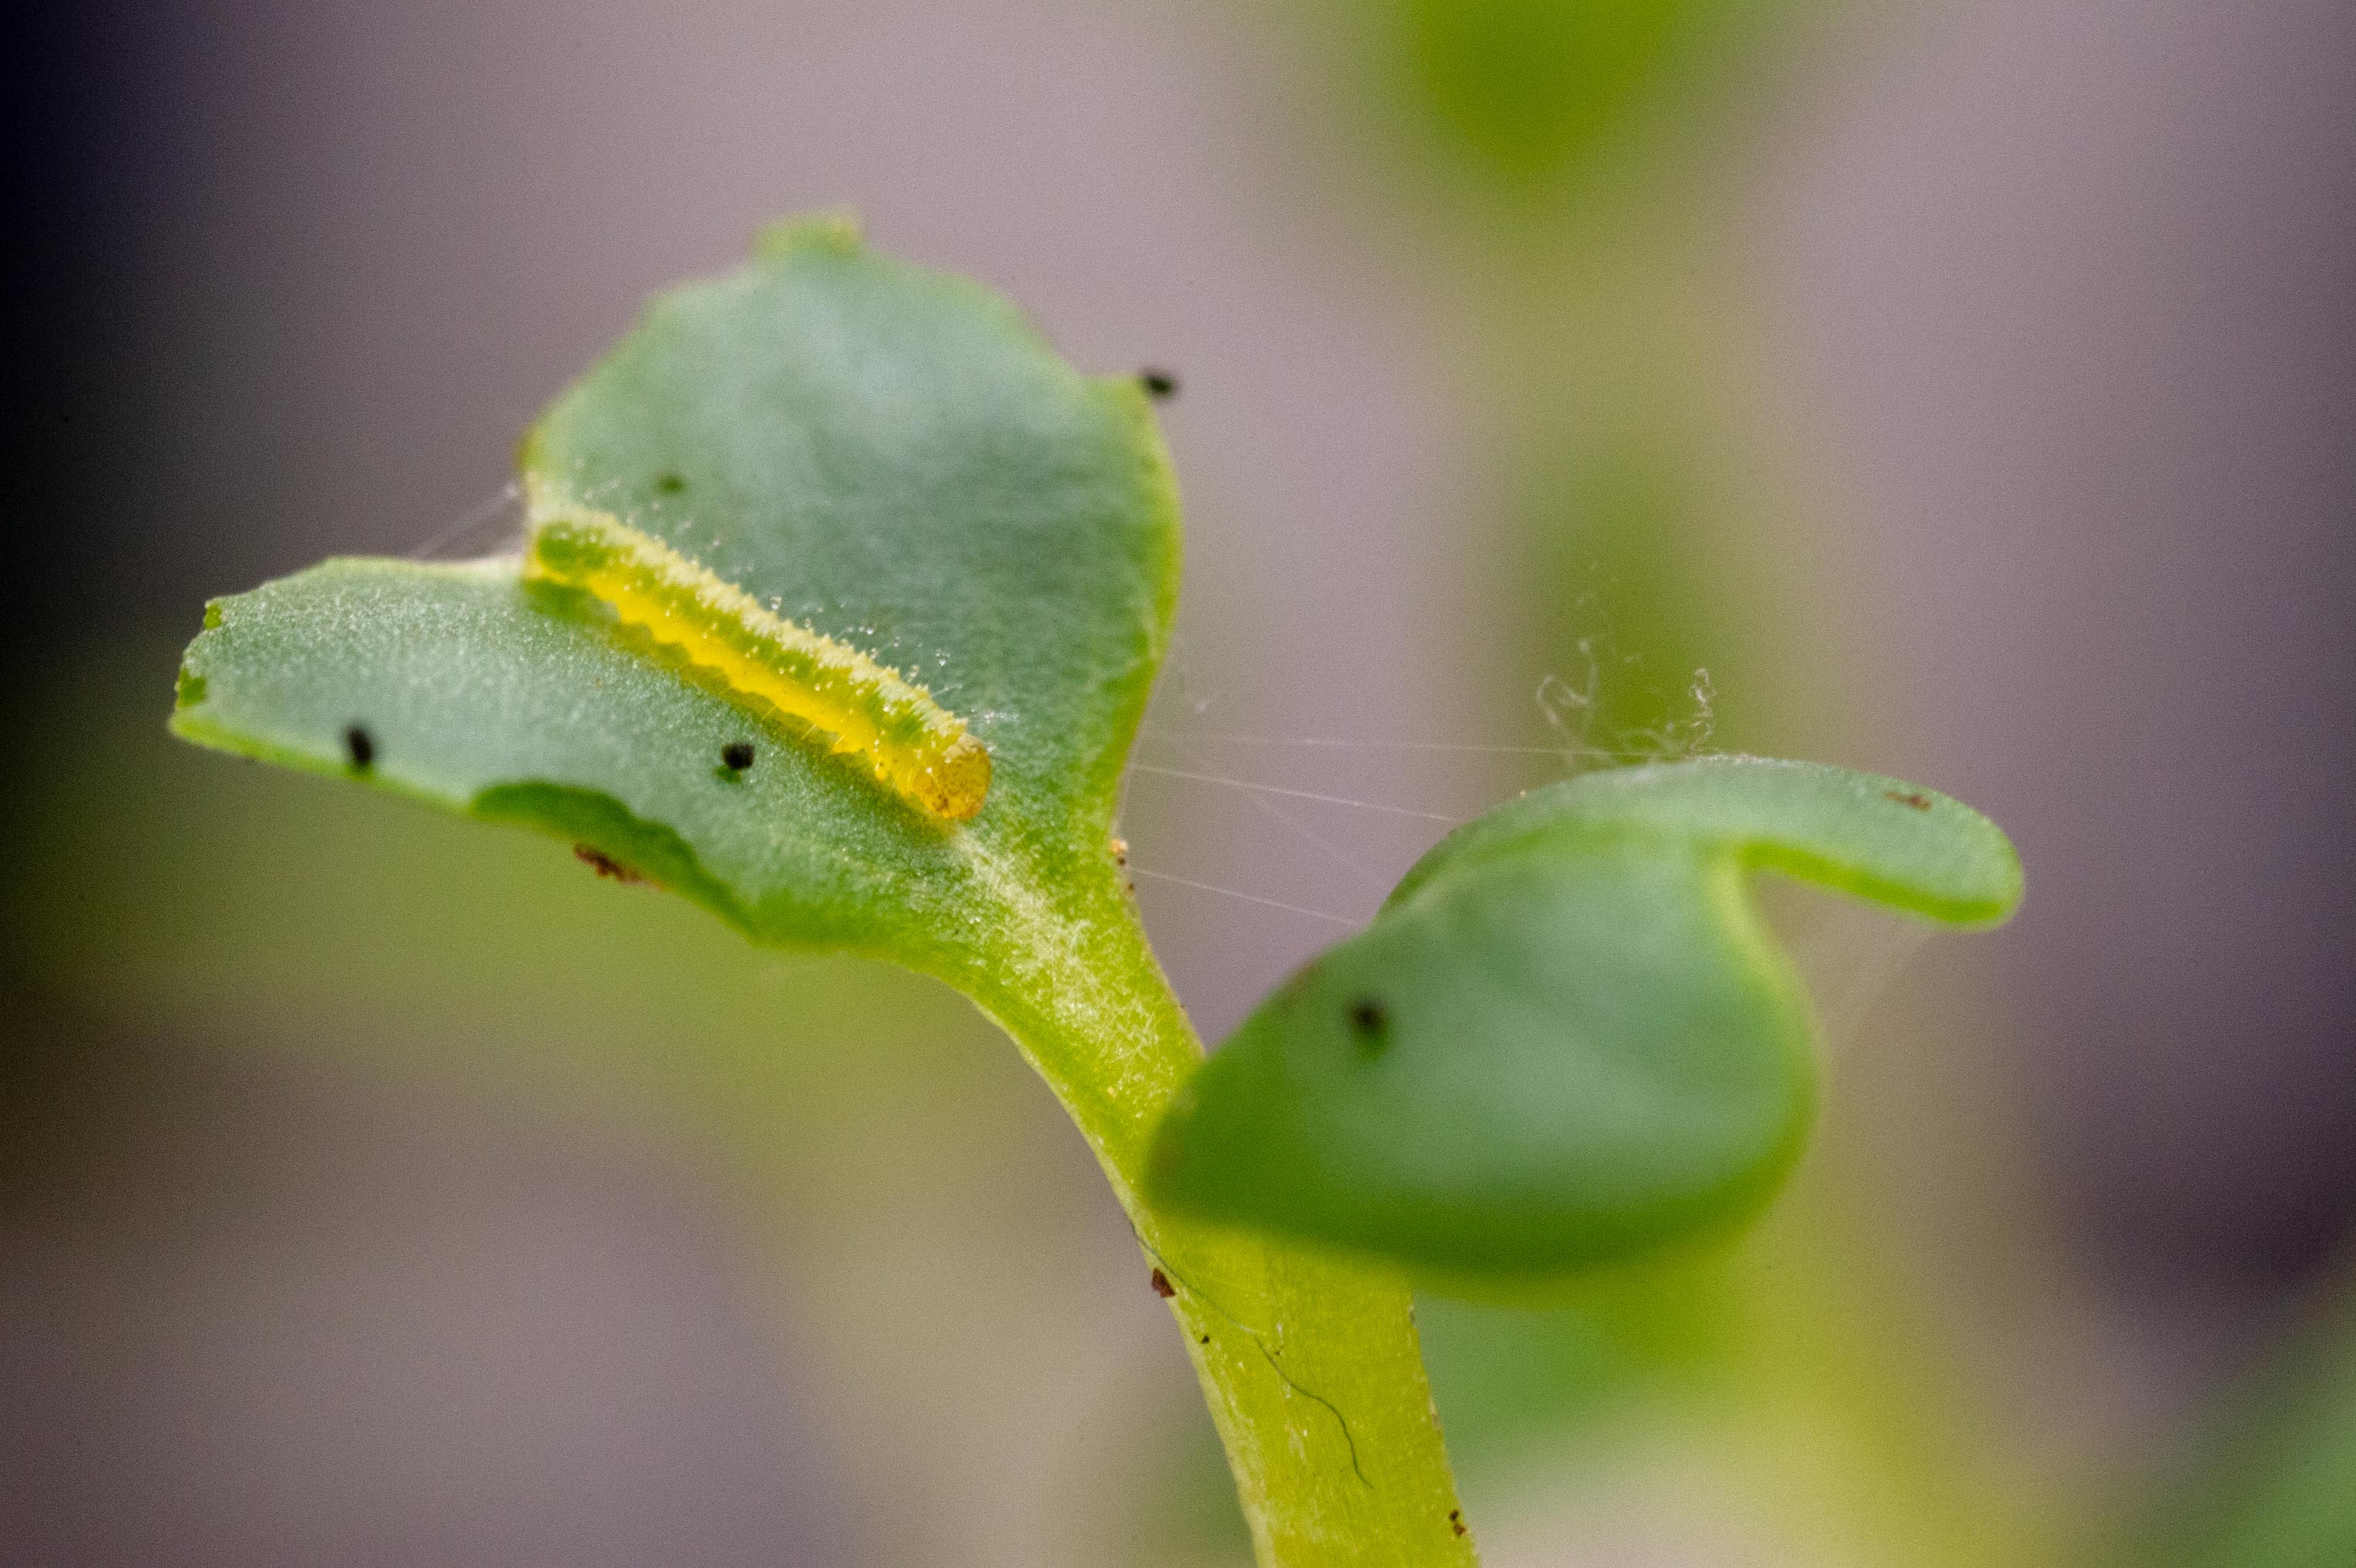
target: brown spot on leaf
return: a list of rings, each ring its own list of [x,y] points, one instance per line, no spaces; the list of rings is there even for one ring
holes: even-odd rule
[[[573,852],[576,858],[591,867],[601,877],[607,877],[627,884],[648,884],[648,878],[589,845],[575,843]]]
[[[1462,1521],[1461,1509],[1451,1509],[1448,1517],[1454,1535],[1460,1538],[1467,1534],[1467,1526]]]
[[[1176,1291],[1162,1269],[1156,1267],[1151,1271],[1150,1282],[1152,1289],[1158,1296],[1167,1299],[1175,1295]]]
[[[1902,792],[1895,790],[1885,790],[1886,799],[1919,811],[1930,811],[1933,802],[1927,796],[1919,792]]]

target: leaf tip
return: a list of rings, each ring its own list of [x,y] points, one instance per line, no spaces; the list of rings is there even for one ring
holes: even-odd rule
[[[2001,925],[2011,919],[2025,897],[2026,874],[2016,847],[2001,830],[1990,821],[1986,823],[1993,843],[1985,859],[1978,898],[1948,913],[1947,923],[1965,929],[1987,929]]]
[[[821,251],[847,256],[859,251],[863,243],[863,225],[857,212],[848,208],[835,208],[772,221],[755,234],[752,252],[764,263],[780,261],[809,251]]]

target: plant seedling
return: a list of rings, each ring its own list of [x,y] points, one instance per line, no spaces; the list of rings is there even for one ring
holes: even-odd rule
[[[1175,389],[1166,373],[1080,376],[1009,305],[975,285],[877,256],[845,219],[822,217],[766,231],[748,267],[672,293],[541,419],[521,450],[525,549],[463,564],[341,558],[212,605],[184,661],[173,728],[188,740],[556,835],[602,874],[659,884],[764,944],[850,951],[942,978],[1001,1024],[1064,1104],[1122,1202],[1197,1370],[1263,1564],[1465,1565],[1476,1560],[1430,1406],[1409,1308],[1408,1273],[1519,1276],[1570,1271],[1730,1225],[1765,1200],[1804,1135],[1815,1073],[1804,997],[1744,891],[1748,872],[1773,868],[1955,924],[1999,920],[2019,897],[2019,867],[2001,834],[1966,807],[1907,784],[1798,764],[1717,759],[1591,775],[1522,798],[1451,836],[1410,873],[1378,917],[1272,996],[1209,1066],[1139,927],[1114,827],[1118,783],[1169,636],[1180,564],[1177,494],[1149,403]]]

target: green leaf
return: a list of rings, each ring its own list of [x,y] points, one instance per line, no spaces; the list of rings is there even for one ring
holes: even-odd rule
[[[647,657],[583,596],[521,585],[516,564],[339,561],[216,605],[187,659],[177,729],[187,737],[569,835],[706,905],[758,940],[854,948],[931,968],[1003,974],[1029,934],[975,916],[1011,891],[1111,883],[1108,843],[1119,772],[1163,646],[1179,564],[1175,494],[1144,398],[1130,378],[1086,380],[1066,368],[1012,309],[975,286],[877,258],[836,222],[777,231],[751,268],[659,298],[637,330],[552,410],[526,443],[524,467],[536,518],[585,504],[621,516],[787,616],[916,675],[990,747],[996,780],[980,819],[967,829],[945,828],[818,744]],[[759,741],[755,766],[731,777],[721,748],[746,738]],[[348,730],[368,734],[371,764],[351,767]]]
[[[772,230],[744,270],[671,293],[529,435],[521,457],[532,524],[607,517],[710,574],[706,607],[738,596],[919,682],[989,750],[991,783],[976,817],[951,822],[906,800],[818,734],[625,624],[599,597],[527,575],[520,556],[455,565],[342,559],[213,605],[184,660],[174,729],[190,740],[547,832],[700,903],[759,942],[851,950],[947,979],[1002,1025],[1064,1103],[1131,1215],[1222,1433],[1263,1563],[1469,1564],[1403,1289],[1351,1265],[1162,1220],[1137,1197],[1151,1127],[1201,1051],[1146,942],[1111,849],[1118,779],[1166,641],[1178,576],[1178,509],[1162,446],[1135,379],[1080,377],[1008,305],[974,285],[879,258],[836,219]]]
[[[1999,830],[1959,802],[1890,779],[1801,763],[1713,758],[1590,774],[1524,797],[1450,835],[1410,871],[1370,927],[1319,956],[1262,1005],[1190,1083],[1163,1122],[1151,1161],[1151,1197],[1177,1209],[1380,1253],[1445,1273],[1549,1273],[1594,1265],[1732,1222],[1764,1202],[1801,1146],[1816,1087],[1806,997],[1749,896],[1748,873],[1768,867],[1937,920],[1980,925],[2004,918],[2021,895],[2019,863]]]

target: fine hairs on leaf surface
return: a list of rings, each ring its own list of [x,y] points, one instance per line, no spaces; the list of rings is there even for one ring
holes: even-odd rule
[[[1001,1025],[1067,1110],[1121,1200],[1195,1367],[1263,1565],[1467,1565],[1476,1559],[1436,1425],[1399,1262],[1478,1272],[1571,1267],[1726,1222],[1762,1198],[1802,1135],[1813,1084],[1804,1000],[1744,898],[1743,874],[1769,866],[1954,922],[1999,918],[2019,893],[2009,848],[1984,820],[1940,796],[1836,769],[1720,760],[1588,775],[1461,826],[1412,872],[1377,918],[1265,1004],[1210,1067],[1141,930],[1113,828],[1120,778],[1167,642],[1179,569],[1177,495],[1149,402],[1171,389],[1134,374],[1080,376],[1009,305],[974,284],[879,257],[841,217],[769,230],[744,269],[671,292],[536,424],[522,449],[523,552],[465,563],[341,559],[213,604],[184,661],[173,728],[189,740],[560,837],[599,874],[678,891],[762,944],[857,952],[945,980]]]

